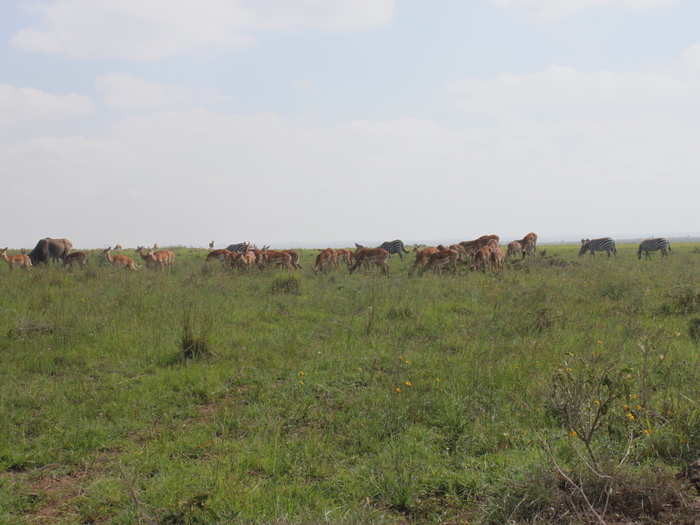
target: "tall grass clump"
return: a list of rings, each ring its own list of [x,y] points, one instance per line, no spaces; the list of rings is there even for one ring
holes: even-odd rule
[[[213,325],[211,318],[196,320],[191,307],[185,311],[182,322],[182,334],[180,340],[181,357],[186,360],[210,357],[213,355],[210,342],[210,333]]]

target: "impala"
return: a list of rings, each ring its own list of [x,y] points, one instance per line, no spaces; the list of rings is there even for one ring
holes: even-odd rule
[[[127,269],[134,271],[140,269],[135,263],[133,259],[130,257],[121,254],[111,255],[112,248],[108,247],[107,249],[103,250],[102,254],[107,262],[109,262],[112,266],[119,267]]]
[[[337,255],[336,251],[330,248],[322,250],[317,256],[313,268],[314,273],[327,271],[331,267],[337,267]]]
[[[380,267],[385,275],[388,275],[389,269],[387,262],[390,253],[386,250],[381,248],[358,248],[355,253],[355,261],[353,265],[349,267],[349,272],[351,274],[364,263],[369,264],[374,264]]]
[[[9,257],[6,253],[8,249],[7,247],[0,251],[0,256],[8,265],[11,270],[16,266],[24,269],[28,269],[32,267],[32,263],[30,257],[25,254],[10,255]]]

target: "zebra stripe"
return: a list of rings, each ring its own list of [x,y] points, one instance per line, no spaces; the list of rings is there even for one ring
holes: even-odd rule
[[[652,239],[648,239],[641,242],[638,249],[638,258],[641,259],[643,253],[647,258],[651,257],[649,252],[656,251],[661,251],[662,256],[666,256],[671,250],[670,242],[664,238],[654,238]]]
[[[592,239],[581,239],[581,247],[579,252],[579,256],[584,255],[588,251],[594,256],[596,251],[603,251],[607,252],[609,258],[611,254],[616,255],[616,248],[615,241],[607,236],[606,238]]]
[[[389,254],[398,254],[402,260],[403,256],[403,253],[410,253],[406,249],[402,240],[396,239],[398,240],[388,241],[383,243],[377,248],[381,248],[389,252]],[[362,245],[355,243],[356,248],[365,248]]]
[[[251,245],[252,243],[249,241],[245,241],[243,242],[229,245],[226,249],[232,252],[243,253],[245,253]]]

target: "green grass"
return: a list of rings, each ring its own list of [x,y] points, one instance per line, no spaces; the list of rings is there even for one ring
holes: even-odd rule
[[[675,245],[672,257],[638,262],[635,246],[620,246],[617,259],[576,257],[577,246],[545,247],[548,257],[527,261],[498,275],[462,271],[457,275],[409,277],[410,258],[392,260],[390,278],[373,273],[313,275],[310,269],[316,252],[306,251],[294,280],[284,271],[233,273],[203,262],[206,251],[180,249],[172,272],[146,271],[130,273],[102,265],[94,253],[87,271],[35,267],[31,272],[0,270],[0,523],[394,523],[503,522],[508,518],[528,521],[551,496],[552,457],[566,469],[580,470],[587,451],[562,412],[553,385],[558,377],[572,393],[567,406],[585,420],[601,389],[617,388],[623,397],[614,401],[590,444],[600,468],[625,456],[626,476],[655,469],[675,470],[700,454],[700,354],[695,319],[700,318],[700,257],[691,245]],[[197,352],[183,353],[183,338],[197,342]],[[605,376],[610,386],[590,382]]]

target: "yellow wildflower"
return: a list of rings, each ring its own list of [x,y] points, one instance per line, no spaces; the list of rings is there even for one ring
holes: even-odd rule
[[[408,380],[404,382],[405,385],[409,387],[412,387],[413,385],[411,381],[409,380]]]
[[[571,430],[569,433],[569,436],[573,438],[577,437],[578,435],[576,431],[575,430]]]
[[[639,411],[640,410],[642,410],[642,406],[638,404],[635,407],[635,409]]]
[[[652,434],[652,430],[650,429],[646,429],[642,432],[646,435],[649,436]]]
[[[633,421],[637,418],[636,417],[633,413],[629,412],[626,415],[627,419],[631,421]]]
[[[595,401],[594,399],[594,404],[599,407],[601,405],[601,401],[596,399]]]
[[[305,372],[303,371],[299,371],[298,373],[299,377],[301,377],[305,376]]]
[[[400,387],[396,387],[395,390],[396,393],[400,393],[402,391]]]

